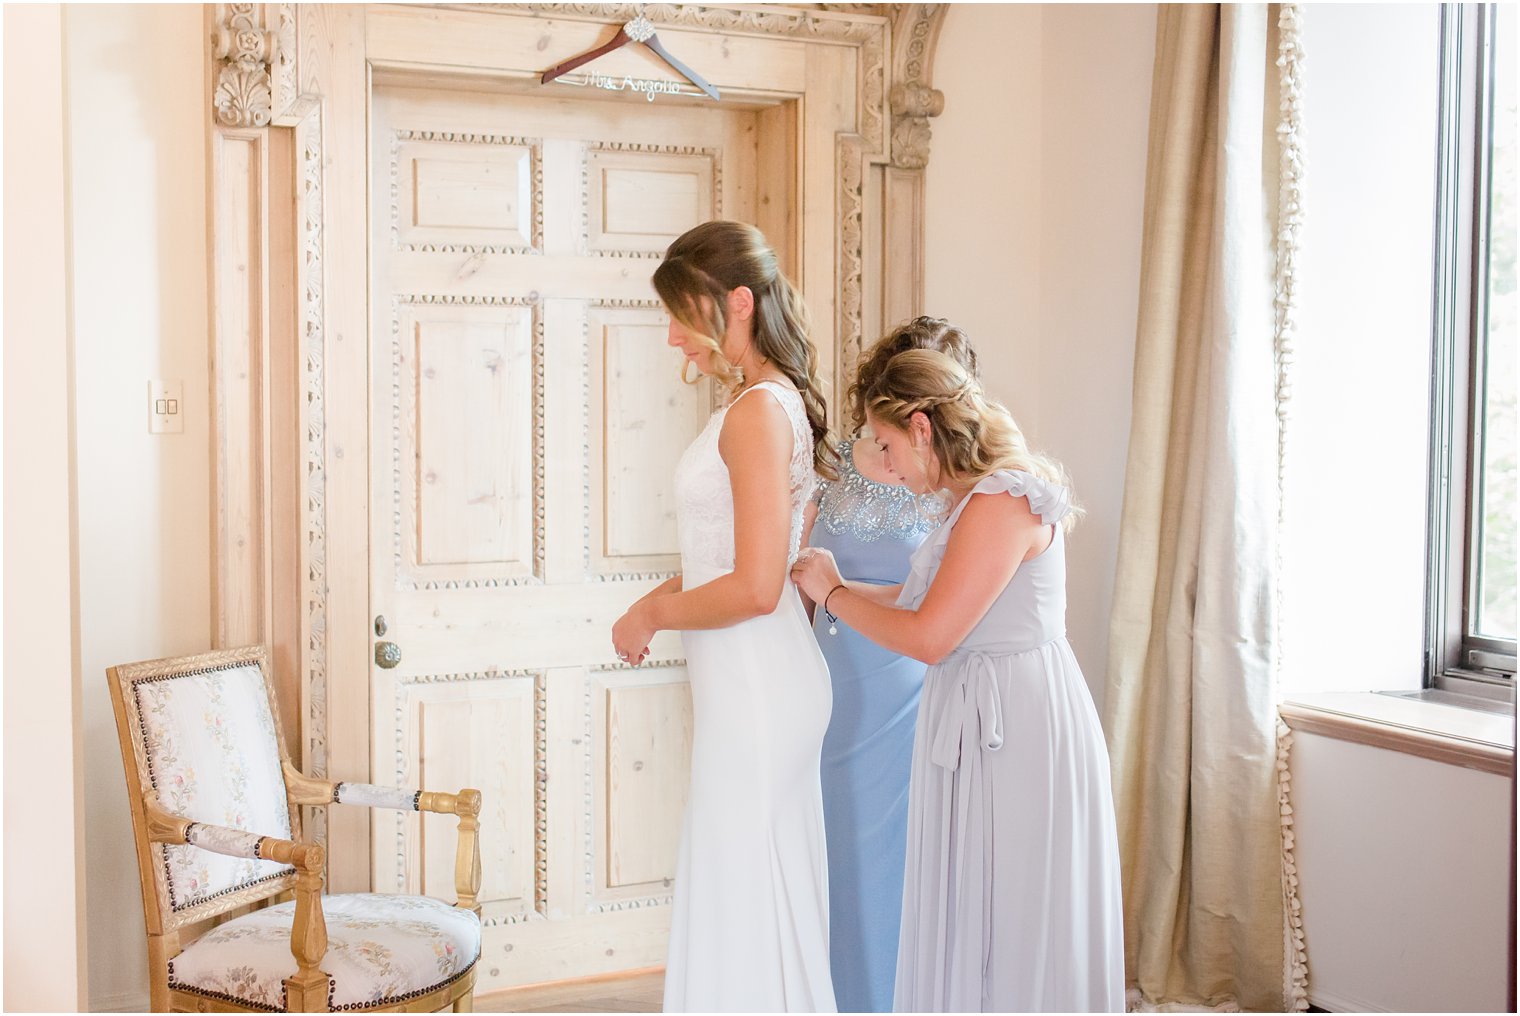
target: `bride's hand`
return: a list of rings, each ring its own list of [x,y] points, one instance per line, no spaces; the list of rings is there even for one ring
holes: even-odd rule
[[[650,643],[656,630],[646,620],[645,600],[639,600],[613,625],[612,640],[618,659],[633,666],[639,666],[648,655]]]
[[[827,594],[843,582],[836,562],[831,552],[820,548],[806,548],[799,555],[791,571],[791,579],[814,603],[822,603]]]

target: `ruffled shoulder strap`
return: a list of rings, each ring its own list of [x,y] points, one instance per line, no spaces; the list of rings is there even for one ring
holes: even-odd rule
[[[1048,525],[1057,523],[1071,512],[1071,497],[1069,489],[1020,470],[999,470],[982,479],[955,508],[943,524],[924,541],[910,559],[910,570],[897,601],[900,606],[916,609],[921,603],[944,555],[954,526],[974,493],[1004,493],[1028,499],[1032,511],[1039,515],[1042,523]]]
[[[979,481],[969,494],[958,504],[947,520],[946,528],[953,526],[970,500],[972,493],[1007,493],[1015,497],[1026,497],[1032,511],[1040,516],[1042,524],[1056,524],[1071,512],[1071,496],[1068,487],[1048,481],[1022,470],[998,470]]]

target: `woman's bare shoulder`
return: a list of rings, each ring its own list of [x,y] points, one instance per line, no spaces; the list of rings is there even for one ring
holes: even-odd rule
[[[790,418],[776,396],[758,394],[752,390],[741,394],[727,410],[720,433],[720,448],[754,448],[780,444],[790,447],[791,429]]]

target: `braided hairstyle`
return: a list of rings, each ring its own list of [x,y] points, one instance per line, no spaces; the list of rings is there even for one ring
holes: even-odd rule
[[[722,353],[721,340],[726,331],[727,295],[740,286],[748,287],[754,295],[753,338],[756,351],[784,374],[802,396],[813,438],[815,471],[829,479],[837,479],[836,455],[828,436],[827,409],[819,376],[817,350],[810,337],[810,317],[800,294],[779,268],[776,256],[759,229],[749,224],[719,220],[696,226],[672,242],[653,277],[653,286],[671,315],[712,350],[713,375],[729,390],[743,385],[742,373]]]
[[[899,353],[914,349],[936,350],[954,358],[974,379],[980,377],[977,355],[965,333],[946,319],[923,315],[902,324],[872,345],[860,358],[854,379],[849,386],[846,397],[855,431],[859,432],[866,424],[866,394],[892,358]]]
[[[1054,460],[1031,451],[1020,428],[1004,405],[986,396],[978,380],[954,358],[935,350],[913,349],[893,355],[864,394],[865,409],[872,419],[907,432],[913,414],[923,412],[929,420],[932,447],[944,477],[960,482],[974,482],[1000,469],[1021,470],[1054,484],[1071,486],[1063,468]],[[1061,524],[1069,530],[1082,510],[1074,506]]]

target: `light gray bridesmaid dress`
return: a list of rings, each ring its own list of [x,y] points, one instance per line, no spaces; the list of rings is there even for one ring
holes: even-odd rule
[[[906,875],[894,1006],[898,1012],[1036,1011],[1124,1011],[1124,981],[1119,859],[1106,744],[1087,686],[1065,636],[1064,538],[1058,525],[1049,549],[1019,566],[1013,578],[958,649],[926,672],[911,773]],[[1071,509],[1068,490],[1021,471],[999,471],[983,479],[915,553],[898,605],[917,609],[934,580],[955,524],[972,496],[985,493],[1024,497],[1045,524],[1057,524]]]

